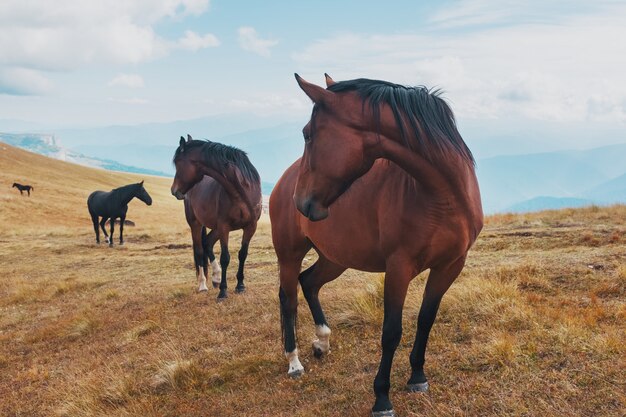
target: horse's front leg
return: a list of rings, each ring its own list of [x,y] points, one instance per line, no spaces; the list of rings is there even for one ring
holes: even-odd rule
[[[120,218],[120,235],[119,244],[122,245],[124,244],[123,234],[125,218],[126,218],[126,214],[123,214]]]
[[[227,298],[227,270],[230,260],[230,256],[228,248],[229,234],[228,228],[218,226],[218,232],[221,248],[220,260],[221,272],[221,281],[219,287],[220,290],[217,298],[220,300]]]
[[[422,304],[419,311],[417,329],[414,345],[410,357],[410,361],[412,369],[412,373],[407,385],[407,390],[413,392],[424,392],[428,390],[429,385],[423,369],[425,361],[425,353],[430,331],[435,320],[439,305],[443,296],[450,286],[459,275],[465,263],[465,255],[463,257],[453,262],[449,266],[434,268],[430,271],[424,292]]]
[[[247,258],[249,245],[250,241],[256,230],[257,225],[255,221],[254,223],[245,228],[243,232],[242,243],[241,248],[238,254],[239,266],[238,264],[237,281],[236,292],[241,293],[245,291],[244,278],[244,266]]]
[[[113,247],[114,224],[115,226],[115,217],[111,217],[110,220],[110,231],[109,240],[109,244],[110,248],[112,245]]]
[[[378,371],[374,381],[374,391],[376,398],[372,411],[372,417],[388,417],[396,415],[389,397],[390,383],[390,373],[394,355],[402,335],[402,312],[408,286],[416,271],[409,259],[397,259],[389,258],[387,262],[384,290],[384,315],[382,335],[382,355]]]

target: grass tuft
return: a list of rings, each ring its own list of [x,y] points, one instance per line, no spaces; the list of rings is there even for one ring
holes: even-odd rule
[[[71,322],[68,328],[66,329],[65,334],[66,337],[73,340],[77,339],[93,334],[96,330],[98,326],[98,322],[90,316],[83,316],[85,317],[80,317]]]
[[[375,280],[366,284],[365,289],[354,298],[348,302],[345,310],[338,314],[337,325],[341,327],[354,327],[364,325],[372,325],[379,326],[383,319],[384,309],[384,274],[380,274]]]

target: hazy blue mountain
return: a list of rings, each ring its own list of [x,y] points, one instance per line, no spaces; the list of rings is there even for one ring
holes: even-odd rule
[[[585,191],[582,195],[587,198],[605,204],[618,203],[622,203],[626,202],[626,173],[603,183],[589,190]]]
[[[595,200],[596,198],[586,192],[616,177],[626,173],[626,144],[603,147],[584,151],[564,151],[536,154],[500,156],[478,160],[477,170],[485,212],[490,213],[505,210],[516,204],[542,196],[582,198]],[[626,201],[624,197],[619,201]]]
[[[116,161],[107,159],[90,157],[74,151],[66,149],[58,144],[54,135],[46,134],[10,134],[0,133],[0,141],[26,150],[53,158],[88,166],[110,170],[153,175],[166,175],[162,172],[141,167],[124,165]]]
[[[194,119],[159,123],[153,123],[134,125],[125,125],[78,129],[54,129],[55,135],[67,148],[73,148],[77,146],[117,146],[122,145],[151,146],[176,146],[180,137],[190,134],[195,138],[201,138],[214,140],[224,136],[243,132],[255,129],[262,129],[278,125],[282,122],[278,118],[263,117],[250,114],[231,114],[229,115],[217,115]]]
[[[503,211],[517,213],[538,211],[552,209],[572,208],[589,206],[597,203],[591,200],[568,197],[554,197],[540,196],[525,201],[519,202],[509,207]]]

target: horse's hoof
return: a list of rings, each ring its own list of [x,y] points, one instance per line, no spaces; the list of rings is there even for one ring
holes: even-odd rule
[[[246,290],[245,286],[240,286],[242,287],[237,286],[235,290],[236,293],[244,293]]]
[[[397,417],[397,415],[393,409],[390,410],[374,411],[371,412],[371,416],[374,417]]]
[[[389,410],[377,411],[372,411],[371,414],[372,417],[396,417],[397,415],[393,409]]]
[[[227,291],[220,291],[219,295],[217,297],[217,301],[220,302],[225,300],[228,296],[226,292]]]
[[[420,383],[407,384],[405,389],[409,392],[427,392],[429,388],[429,384],[426,380],[426,382]]]
[[[298,369],[288,372],[288,376],[291,378],[296,379],[300,378],[304,373],[304,369]]]
[[[325,353],[321,348],[314,345],[313,346],[313,354],[315,358],[320,359],[324,356]]]
[[[124,242],[120,242],[119,245],[124,245]]]
[[[218,288],[220,284],[220,282],[212,282],[213,288]]]
[[[204,287],[206,288],[202,288],[198,289],[199,294],[200,293],[204,292],[208,292],[208,288]]]

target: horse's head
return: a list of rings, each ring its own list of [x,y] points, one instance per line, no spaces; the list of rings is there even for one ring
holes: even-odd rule
[[[328,215],[329,206],[350,187],[353,182],[368,171],[377,157],[372,151],[378,138],[368,127],[368,121],[364,118],[362,101],[356,93],[336,93],[305,81],[296,74],[296,79],[300,87],[314,103],[311,119],[303,129],[305,148],[301,161],[294,198],[298,210],[312,221],[324,220]],[[326,74],[326,82],[329,87],[335,83]]]
[[[146,190],[143,185],[144,181],[141,181],[141,182],[137,184],[139,186],[137,191],[134,196],[149,206],[152,204],[152,199],[151,197]]]
[[[13,188],[17,187],[17,183],[13,183],[12,185],[12,189]]]
[[[204,174],[200,167],[202,156],[201,149],[196,146],[189,146],[192,142],[192,138],[189,134],[186,141],[181,135],[180,141],[173,160],[176,170],[174,180],[171,188],[171,192],[177,199],[182,200],[187,192],[197,183],[202,180]]]

